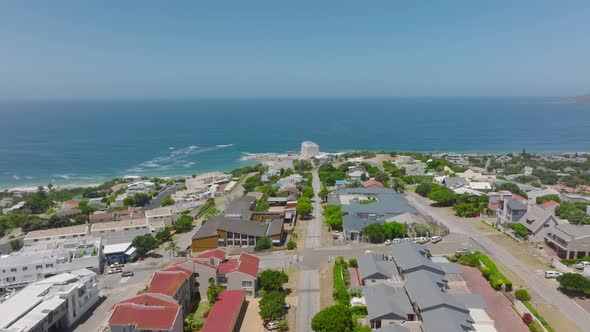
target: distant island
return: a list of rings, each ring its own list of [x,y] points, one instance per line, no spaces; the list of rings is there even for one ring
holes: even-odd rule
[[[574,97],[566,98],[559,101],[560,104],[590,104],[590,94],[588,94],[586,95],[578,96]]]

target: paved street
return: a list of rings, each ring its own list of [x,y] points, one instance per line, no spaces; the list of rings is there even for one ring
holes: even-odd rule
[[[141,209],[143,212],[161,207],[161,203],[166,197],[170,196],[177,191],[180,187],[184,185],[183,183],[175,183],[173,184],[168,186],[161,192],[151,200],[149,204],[145,206]]]
[[[304,267],[299,273],[296,323],[296,330],[302,332],[311,330],[311,321],[313,317],[320,309],[319,276],[318,266],[314,266],[309,268]],[[307,221],[307,230],[304,254],[306,256],[321,246],[321,234],[323,219],[323,212],[318,194],[321,189],[320,181],[317,169],[314,168],[312,185],[315,193],[314,213],[314,218]]]
[[[419,211],[430,215],[447,226],[453,232],[467,235],[470,237],[488,252],[492,254],[520,278],[532,289],[548,303],[551,303],[559,309],[563,315],[567,317],[574,322],[582,331],[590,331],[590,315],[575,303],[556,289],[547,284],[533,271],[516,259],[506,250],[479,233],[475,230],[467,223],[463,223],[451,216],[431,206],[424,199],[413,193],[409,193],[408,199]]]

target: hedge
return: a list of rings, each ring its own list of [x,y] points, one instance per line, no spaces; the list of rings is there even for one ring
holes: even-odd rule
[[[347,268],[348,266],[342,257],[338,257],[335,262],[333,270],[334,288],[333,293],[333,297],[338,303],[343,305],[350,306],[350,295],[347,286],[350,281],[350,276]]]
[[[563,259],[559,261],[565,265],[573,265],[583,261],[590,261],[590,256],[585,256],[585,257],[578,259]]]
[[[365,306],[354,306],[350,308],[352,315],[363,316],[367,316],[368,314],[367,307]]]
[[[506,291],[512,291],[512,283],[501,273],[497,267],[490,258],[480,252],[476,252],[476,253],[480,260],[486,267],[479,267],[482,274],[489,282],[492,287],[496,290],[501,290],[501,285],[504,283]]]
[[[555,332],[555,331],[547,322],[543,317],[539,315],[539,314],[533,306],[528,302],[523,302],[523,303],[527,308],[541,323],[545,328],[547,331],[551,332]]]

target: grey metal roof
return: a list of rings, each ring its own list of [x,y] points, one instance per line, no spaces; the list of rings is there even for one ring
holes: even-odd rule
[[[519,200],[509,200],[507,203],[508,207],[512,210],[527,210],[527,204],[524,203]]]
[[[469,183],[467,179],[462,177],[446,177],[443,179],[443,183],[446,187],[451,188],[456,188],[467,185]]]
[[[391,250],[392,254],[397,265],[404,273],[408,273],[419,270],[425,269],[444,276],[446,272],[439,266],[426,257],[427,251],[423,246],[409,242],[402,242],[392,245]]]
[[[390,325],[385,325],[378,329],[372,331],[375,332],[410,332],[411,330],[405,327],[395,324],[388,324]]]
[[[449,262],[447,263],[437,263],[445,272],[447,274],[457,274],[461,273],[461,271],[458,265],[459,264]]]
[[[367,278],[376,279],[391,279],[393,275],[398,275],[398,272],[396,268],[394,263],[389,261],[385,261],[381,255],[376,253],[368,253],[357,258],[359,271],[363,280]]]
[[[234,199],[230,202],[225,210],[225,215],[229,217],[235,218],[239,216],[242,219],[247,220],[251,218],[252,212],[251,210],[257,198],[250,196],[244,196],[240,197]]]
[[[477,294],[469,293],[465,293],[467,294],[452,294],[453,297],[459,302],[464,303],[467,308],[472,309],[480,309],[487,310],[487,305],[485,301],[481,295]]]
[[[559,224],[555,226],[554,225],[555,231],[556,230],[574,239],[590,236],[590,225],[576,225],[568,223],[562,223],[564,224]]]
[[[520,223],[526,227],[529,231],[534,232],[546,222],[549,217],[553,215],[553,210],[547,210],[537,205],[529,205],[527,211],[519,220]]]
[[[422,326],[424,332],[449,332],[468,331],[472,331],[473,329],[472,325],[474,322],[469,313],[459,312],[447,307],[436,308],[438,309],[420,313],[423,319]]]
[[[433,281],[429,272],[425,271],[418,271],[406,278],[405,286],[411,301],[417,304],[421,312],[424,312],[442,305],[453,308],[456,310],[468,313],[469,311],[466,306],[451,295],[445,292]]]
[[[280,227],[282,224],[282,219],[280,224],[275,223],[257,222],[254,221],[228,218],[222,215],[210,217],[201,228],[197,231],[193,237],[195,239],[209,237],[217,235],[217,229],[221,230],[260,237],[267,235],[268,228],[273,228],[269,231],[268,235],[275,235],[280,233]]]
[[[414,314],[414,310],[406,292],[403,287],[393,287],[383,284],[375,284],[377,285],[363,288],[363,294],[367,303],[368,319],[372,320],[377,319],[393,319],[406,320],[409,314]]]
[[[284,221],[281,219],[273,219],[268,225],[268,227],[266,233],[267,236],[272,236],[281,234],[283,229],[283,225]]]

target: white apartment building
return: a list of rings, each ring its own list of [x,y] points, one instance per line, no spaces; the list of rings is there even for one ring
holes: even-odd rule
[[[127,193],[130,197],[131,196],[135,194],[140,193],[148,194],[150,191],[155,189],[155,184],[151,182],[147,181],[139,181],[141,182],[137,182],[129,184],[127,188]]]
[[[168,226],[172,225],[173,221],[173,217],[172,210],[168,207],[163,207],[154,209],[151,210],[145,211],[145,215],[147,220],[150,224],[154,222],[164,222],[164,224]]]
[[[27,234],[23,240],[24,245],[26,246],[34,244],[38,242],[49,241],[63,240],[70,239],[75,239],[88,237],[88,225],[77,225],[67,227],[42,230],[32,231]]]
[[[41,280],[47,277],[84,268],[88,268],[99,272],[102,255],[102,244],[100,238],[95,238],[86,237],[75,239],[61,239],[50,241],[44,241],[25,246],[18,252],[13,253],[9,255],[0,256],[0,293],[13,289],[24,287],[28,284]]]
[[[100,237],[104,245],[132,242],[133,238],[140,235],[151,234],[151,229],[146,218],[141,219],[127,220],[91,224],[90,236],[95,237]]]
[[[95,273],[86,269],[81,269],[63,273],[34,283],[19,291],[2,298],[0,302],[0,331],[11,332],[34,332],[63,331],[70,327],[92,307],[99,299],[98,281]]]
[[[301,154],[305,159],[309,159],[313,157],[317,156],[320,154],[319,145],[313,142],[309,141],[303,141],[301,147]]]

